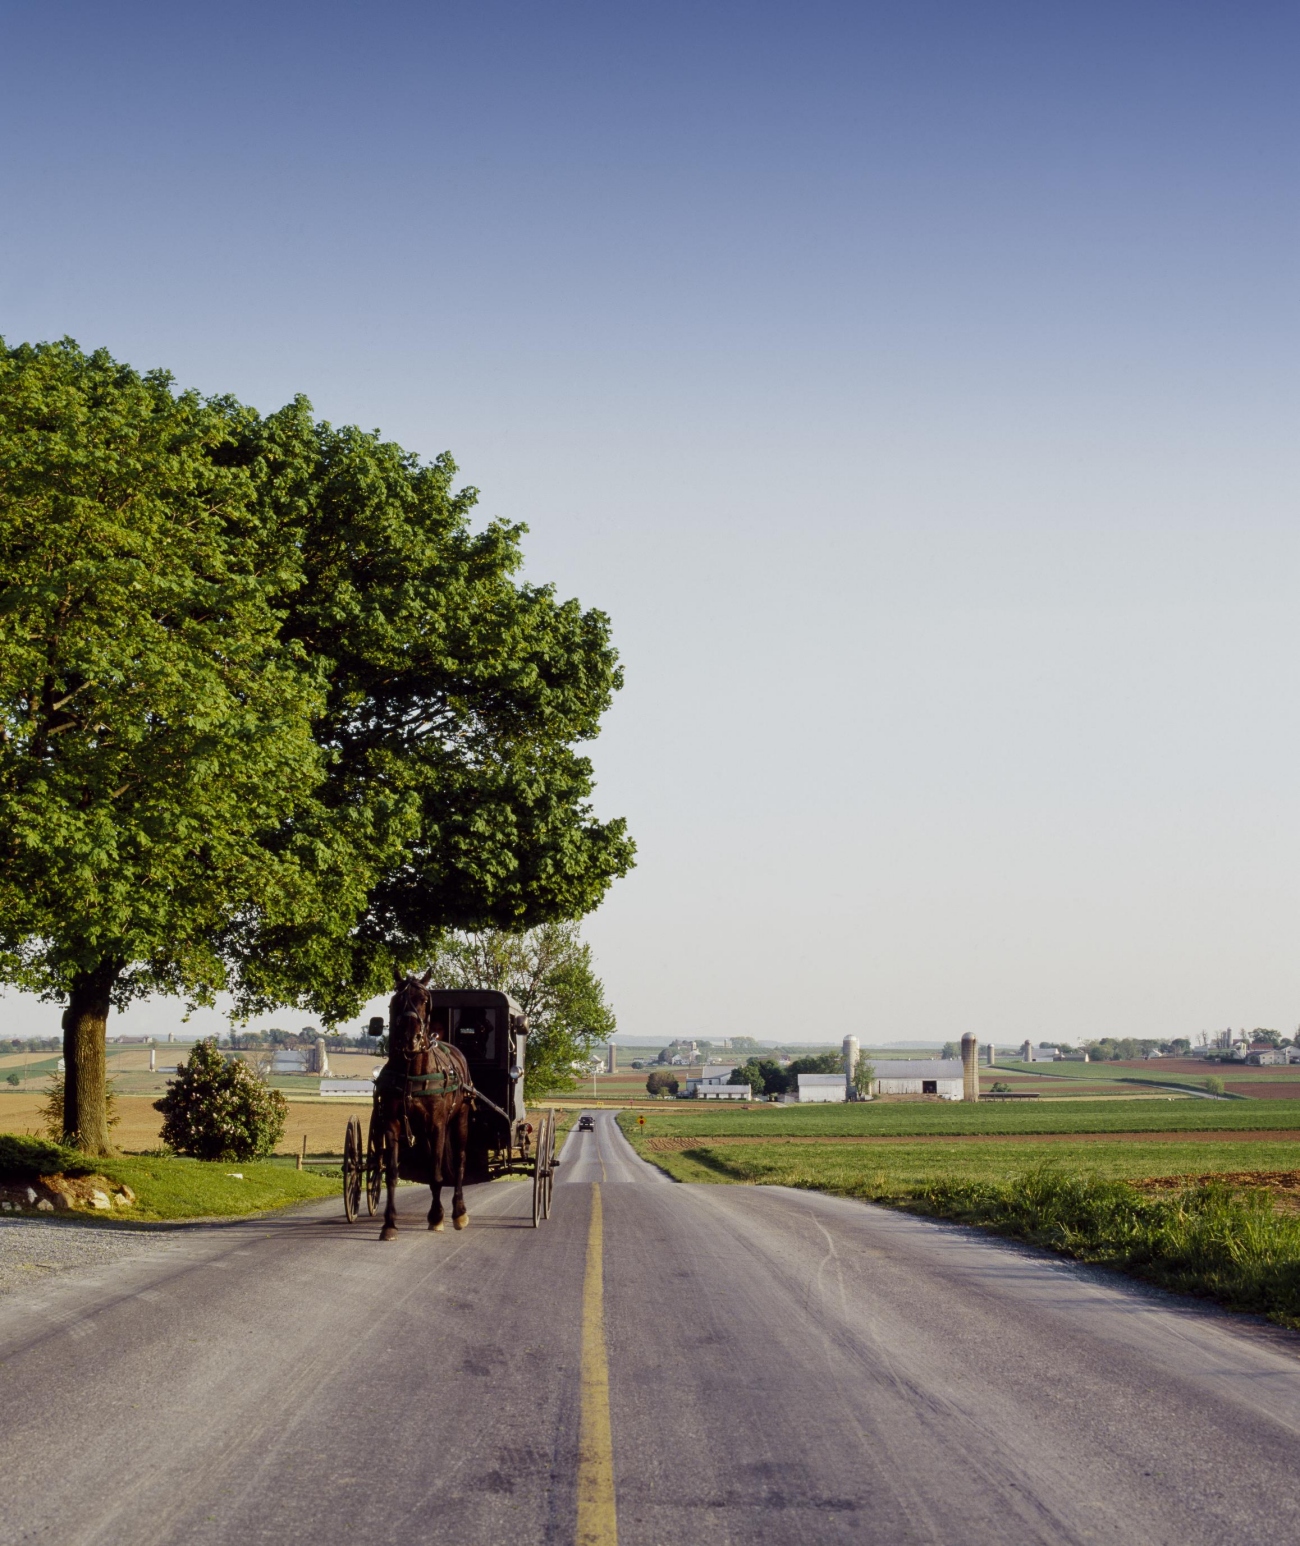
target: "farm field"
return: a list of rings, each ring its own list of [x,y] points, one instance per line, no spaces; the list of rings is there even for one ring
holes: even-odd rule
[[[1078,1088],[1110,1088],[1131,1093],[1136,1086],[1182,1085],[1195,1089],[1204,1088],[1207,1076],[1222,1079],[1226,1093],[1266,1099],[1300,1099],[1300,1064],[1274,1068],[1232,1063],[1208,1063],[1202,1059],[1133,1060],[1097,1063],[1024,1064],[1017,1062],[1000,1062],[994,1070],[982,1070],[982,1089],[989,1088],[988,1073],[999,1076],[1014,1089],[1069,1094]]]
[[[805,1106],[755,1105],[738,1108],[697,1102],[647,1103],[637,1114],[647,1117],[643,1137],[704,1137],[713,1135],[874,1137],[908,1135],[1046,1134],[1080,1132],[1189,1132],[1275,1130],[1300,1130],[1300,1117],[1291,1101],[1221,1101],[1141,1098],[1122,1100],[964,1104],[959,1102],[911,1101]],[[638,1124],[625,1118],[620,1124],[629,1131]]]
[[[299,1153],[305,1133],[309,1155],[340,1155],[348,1116],[355,1113],[367,1121],[371,1105],[367,1098],[360,1101],[316,1097],[312,1099],[290,1099],[285,1134],[276,1152],[284,1154]],[[120,1120],[111,1132],[114,1145],[124,1151],[137,1153],[158,1147],[162,1116],[152,1108],[157,1095],[118,1095],[117,1108]],[[44,1096],[34,1091],[11,1094],[0,1090],[0,1131],[35,1136],[42,1134],[40,1107]]]
[[[876,1200],[905,1201],[918,1191],[939,1182],[1006,1182],[1045,1167],[1064,1174],[1114,1180],[1205,1175],[1212,1172],[1300,1174],[1300,1137],[1230,1136],[1208,1140],[1183,1135],[1163,1140],[1098,1136],[1092,1139],[903,1140],[871,1145],[783,1142],[758,1139],[698,1140],[690,1147],[677,1147],[686,1140],[645,1139],[632,1135],[638,1151],[679,1180],[784,1185]]]
[[[305,1135],[309,1157],[341,1157],[344,1134],[349,1116],[355,1114],[368,1124],[371,1105],[369,1099],[323,1098],[317,1095],[299,1096],[289,1093],[289,1112],[284,1136],[275,1152],[282,1155],[298,1155]],[[126,1153],[139,1153],[156,1148],[160,1141],[161,1115],[153,1109],[153,1103],[163,1091],[160,1083],[156,1094],[118,1094],[117,1107],[120,1120],[111,1133],[115,1146]],[[42,1136],[41,1105],[44,1097],[42,1091],[9,1092],[0,1085],[0,1131],[29,1136]],[[561,1131],[566,1131],[582,1104],[573,1102],[566,1110],[559,1101],[547,1099],[537,1105],[555,1105],[564,1111]],[[301,1082],[315,1088],[316,1079]]]

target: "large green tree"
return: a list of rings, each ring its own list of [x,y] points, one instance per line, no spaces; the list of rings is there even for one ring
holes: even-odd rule
[[[237,457],[257,485],[260,524],[273,547],[268,566],[286,574],[284,637],[325,670],[328,702],[313,728],[329,767],[313,826],[326,868],[339,851],[365,879],[366,903],[342,930],[330,916],[305,924],[255,918],[235,951],[244,963],[240,1003],[251,1009],[292,1001],[337,1022],[389,982],[392,967],[424,959],[447,928],[519,931],[586,913],[631,865],[633,848],[622,821],[600,823],[591,816],[592,768],[574,746],[592,738],[621,678],[605,615],[556,598],[552,588],[519,583],[524,527],[493,521],[476,533],[469,525],[477,491],[453,488],[456,467],[447,455],[428,465],[374,434],[317,423],[302,399],[262,421],[242,421]]]
[[[590,815],[591,766],[573,747],[593,735],[620,677],[605,618],[519,581],[521,526],[470,528],[473,490],[454,491],[450,458],[427,465],[376,435],[317,423],[303,399],[265,419],[230,399],[177,393],[165,372],[145,375],[65,343],[0,349],[0,977],[64,1002],[67,1137],[96,1153],[109,1144],[103,1115],[104,1031],[110,1006],[160,989],[206,1003],[225,988],[243,1011],[296,1004],[337,1022],[388,982],[392,970],[425,959],[449,927],[524,929],[589,910],[633,853],[621,822],[599,823]]]
[[[519,935],[491,929],[446,937],[432,962],[434,986],[452,989],[488,989],[507,992],[520,1004],[529,1022],[524,1094],[530,1098],[552,1091],[573,1089],[576,1083],[575,1067],[588,1061],[596,1044],[607,1042],[616,1030],[616,1021],[594,967],[590,946],[582,940],[574,922],[548,923]]]
[[[227,978],[217,939],[233,918],[256,912],[285,921],[314,907],[313,874],[298,867],[291,845],[271,846],[265,837],[288,826],[324,776],[324,754],[311,735],[312,717],[325,709],[324,683],[288,640],[255,563],[257,510],[248,474],[222,466],[213,453],[229,442],[239,415],[173,391],[166,375],[139,376],[100,353],[89,357],[67,345],[0,351],[0,963],[6,981],[64,1000],[65,1133],[93,1153],[106,1149],[104,1032],[109,1007],[157,989],[208,998]]]

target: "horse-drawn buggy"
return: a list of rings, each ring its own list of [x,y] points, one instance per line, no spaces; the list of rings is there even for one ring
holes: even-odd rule
[[[555,1112],[549,1109],[532,1121],[525,1110],[523,1093],[528,1025],[520,1006],[505,993],[486,991],[430,991],[426,978],[399,978],[389,1011],[387,1061],[376,1078],[368,1131],[363,1141],[361,1118],[354,1116],[348,1122],[343,1161],[344,1209],[350,1223],[359,1215],[363,1194],[369,1215],[376,1212],[386,1184],[388,1199],[381,1239],[391,1239],[396,1234],[395,1193],[398,1178],[429,1185],[434,1196],[428,1219],[430,1229],[443,1229],[442,1185],[453,1186],[453,1227],[463,1228],[470,1222],[462,1194],[463,1185],[513,1174],[531,1176],[533,1226],[549,1216],[555,1166]],[[382,1018],[371,1021],[371,1034],[384,1034]]]

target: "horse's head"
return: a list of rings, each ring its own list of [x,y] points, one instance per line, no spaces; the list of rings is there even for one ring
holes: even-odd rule
[[[427,984],[432,974],[431,970],[420,979],[395,973],[395,991],[390,1001],[389,1018],[389,1054],[405,1058],[428,1047],[428,1021],[429,999]]]

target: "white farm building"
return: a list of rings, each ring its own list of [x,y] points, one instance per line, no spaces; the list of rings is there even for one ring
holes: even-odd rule
[[[700,1078],[686,1080],[686,1095],[702,1099],[727,1100],[741,1100],[748,1101],[751,1097],[750,1085],[736,1085],[728,1082],[732,1072],[732,1065],[705,1064]]]
[[[843,1074],[828,1075],[799,1073],[797,1077],[798,1083],[798,1091],[797,1098],[799,1103],[822,1102],[844,1102],[846,1098],[846,1080]]]
[[[960,1059],[900,1060],[881,1058],[875,1064],[877,1075],[872,1084],[872,1095],[936,1095],[944,1099],[958,1101],[963,1100],[963,1069]],[[843,1090],[843,1078],[838,1081]]]

